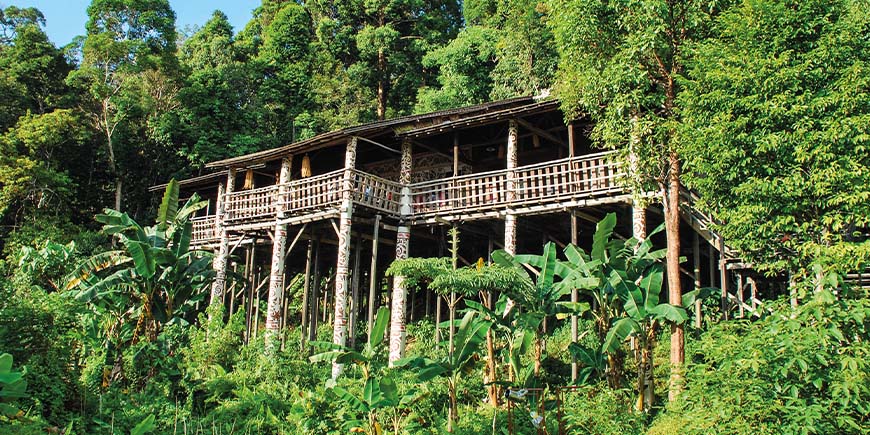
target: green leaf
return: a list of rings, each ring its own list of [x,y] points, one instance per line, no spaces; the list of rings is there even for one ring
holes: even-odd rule
[[[680,324],[684,323],[688,318],[687,312],[684,308],[675,306],[670,304],[660,304],[650,310],[650,314],[654,315],[658,319],[663,319],[673,323]]]
[[[164,230],[175,220],[178,209],[179,193],[179,184],[173,177],[168,184],[164,193],[160,206],[159,206],[157,218],[158,226]]]
[[[145,279],[150,279],[156,274],[156,263],[150,246],[146,243],[125,238],[124,243],[130,256],[133,260],[136,272]]]
[[[389,320],[390,312],[388,307],[380,307],[375,318],[375,322],[372,327],[372,332],[369,338],[368,345],[372,349],[383,341],[386,330]]]
[[[632,319],[628,318],[621,318],[611,327],[607,334],[604,342],[602,346],[603,351],[607,353],[614,353],[629,335],[635,332],[640,331],[640,327],[639,323]]]
[[[593,245],[591,253],[591,259],[600,261],[603,264],[607,262],[605,255],[608,244],[612,237],[613,231],[616,225],[616,217],[615,213],[608,213],[596,226],[596,230],[593,236]]]
[[[715,288],[709,287],[705,287],[682,294],[682,304],[683,308],[688,309],[692,308],[696,300],[702,300],[718,294],[719,290]]]
[[[131,430],[130,435],[143,435],[152,432],[156,427],[155,420],[156,418],[154,414],[151,414],[143,420],[138,424]]]

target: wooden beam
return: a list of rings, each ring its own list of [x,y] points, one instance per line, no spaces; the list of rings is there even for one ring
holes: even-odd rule
[[[560,138],[544,130],[539,128],[524,120],[520,118],[515,119],[517,120],[515,121],[526,129],[534,133],[559,145],[567,147],[569,145]]]

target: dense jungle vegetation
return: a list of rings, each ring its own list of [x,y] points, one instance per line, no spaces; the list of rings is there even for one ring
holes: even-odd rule
[[[870,7],[868,0],[469,0],[263,1],[243,29],[233,29],[221,11],[196,29],[177,29],[168,0],[92,0],[85,34],[61,48],[48,41],[39,9],[7,6],[0,18],[0,434],[292,434],[557,433],[557,387],[571,384],[571,360],[579,360],[581,376],[559,404],[567,434],[869,434],[870,426],[870,294],[843,277],[870,264]],[[666,276],[680,252],[654,249],[650,242],[614,237],[612,215],[599,222],[592,249],[543,247],[540,252],[493,255],[493,261],[457,269],[449,259],[397,261],[389,272],[466,302],[444,326],[425,320],[409,325],[407,357],[389,368],[383,338],[389,312],[381,310],[368,335],[362,327],[354,349],[330,346],[331,326],[322,324],[318,342],[303,350],[292,320],[280,349],[266,349],[262,334],[247,341],[244,318],[205,304],[212,275],[210,253],[189,250],[191,211],[202,205],[193,197],[179,208],[177,190],[155,197],[147,187],[199,174],[205,162],[273,147],[357,123],[547,91],[559,99],[567,118],[587,116],[596,123],[591,135],[598,146],[634,155],[629,186],[661,191],[666,213],[680,206],[669,194],[683,183],[701,195],[700,207],[721,222],[716,228],[758,271],[787,280],[794,297],[765,301],[758,317],[723,321],[715,289],[684,294],[676,304]],[[685,364],[672,365],[671,334],[685,334]],[[573,344],[567,315],[580,312],[580,343]],[[700,328],[693,326],[691,305],[701,298],[706,315]],[[345,364],[343,376],[331,380],[332,363]],[[581,303],[566,302],[572,289],[580,289]]]

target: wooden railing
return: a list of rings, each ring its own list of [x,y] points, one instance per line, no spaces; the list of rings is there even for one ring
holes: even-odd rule
[[[192,241],[201,242],[209,241],[218,238],[215,216],[213,215],[209,215],[207,216],[195,217],[191,219],[192,227]]]
[[[364,206],[390,213],[399,214],[402,185],[398,183],[357,170],[353,170],[353,182],[352,197],[353,201]]]
[[[592,198],[623,191],[617,179],[621,175],[617,163],[611,159],[611,153],[601,153],[587,156],[563,159],[506,170],[493,171],[412,184],[408,186],[411,196],[411,211],[413,219],[427,218],[444,213],[449,214],[483,212],[501,209],[544,206]],[[340,169],[324,174],[292,181],[282,187],[277,185],[229,193],[225,197],[225,224],[230,228],[273,220],[279,212],[282,218],[300,216],[322,211],[337,210],[342,199],[344,170]],[[357,204],[395,216],[399,214],[403,185],[357,170],[351,170],[351,199]],[[198,241],[216,238],[214,216],[194,219],[194,239]]]
[[[229,224],[240,221],[254,221],[275,216],[276,210],[276,198],[278,190],[278,185],[273,185],[266,187],[235,192],[230,193],[225,196],[226,203],[225,208],[226,215],[225,222]]]
[[[594,197],[623,190],[617,179],[621,175],[617,163],[611,159],[611,151],[587,156],[564,159],[520,167],[512,170],[499,170],[413,184],[411,188],[412,202],[412,212],[417,218],[442,213],[473,212],[478,210],[537,205]],[[508,188],[512,183],[513,189]]]
[[[292,181],[287,186],[287,192],[284,198],[280,198],[278,206],[286,215],[297,215],[316,210],[337,207],[341,200],[343,169],[323,174]]]

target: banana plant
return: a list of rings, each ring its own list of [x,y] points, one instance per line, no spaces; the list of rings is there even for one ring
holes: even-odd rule
[[[0,356],[0,415],[4,416],[8,418],[12,418],[19,414],[20,410],[11,403],[16,399],[28,397],[26,393],[27,381],[23,379],[24,373],[12,370],[13,362],[13,356],[7,353],[5,353]]]
[[[528,281],[529,285],[509,289],[505,292],[524,310],[519,320],[523,326],[535,332],[534,375],[539,376],[545,336],[545,332],[542,327],[543,320],[547,317],[565,317],[572,314],[580,314],[590,309],[587,303],[572,302],[563,300],[576,288],[587,288],[597,286],[599,281],[591,276],[585,276],[558,258],[555,243],[549,242],[544,246],[542,255],[527,254],[512,255],[502,250],[493,252],[492,257],[495,263],[503,267],[511,267],[522,271]]]
[[[469,311],[463,316],[456,331],[455,338],[456,348],[454,352],[438,359],[433,359],[422,357],[411,357],[401,359],[394,364],[395,367],[407,367],[416,373],[419,382],[429,382],[437,378],[442,378],[446,380],[449,398],[448,410],[447,431],[452,433],[458,416],[458,384],[460,376],[469,374],[474,368],[481,347],[486,340],[486,334],[492,326],[492,322],[480,319],[475,312]]]
[[[382,307],[378,311],[369,338],[361,351],[329,342],[311,342],[312,346],[328,349],[326,351],[313,355],[309,358],[311,362],[326,362],[342,364],[354,364],[361,367],[363,387],[361,395],[355,395],[346,389],[338,385],[335,379],[328,380],[326,384],[327,390],[351,409],[361,415],[366,416],[365,420],[353,420],[346,422],[350,429],[368,427],[368,434],[379,435],[384,431],[379,418],[384,412],[401,408],[406,408],[420,397],[415,388],[400,394],[395,381],[389,372],[383,373],[385,362],[383,341],[390,315],[388,307]],[[393,431],[398,434],[399,420],[393,419]],[[401,414],[397,412],[393,416]]]
[[[66,287],[77,299],[90,305],[101,320],[109,349],[130,341],[137,342],[142,334],[151,342],[155,339],[164,325],[172,323],[186,324],[191,319],[196,302],[203,299],[213,278],[212,255],[204,251],[191,250],[192,224],[189,217],[207,204],[195,194],[179,209],[179,185],[172,179],[166,190],[159,208],[155,226],[143,227],[127,214],[107,209],[95,219],[103,224],[103,232],[117,238],[120,248],[93,256],[81,263],[68,278]]]

